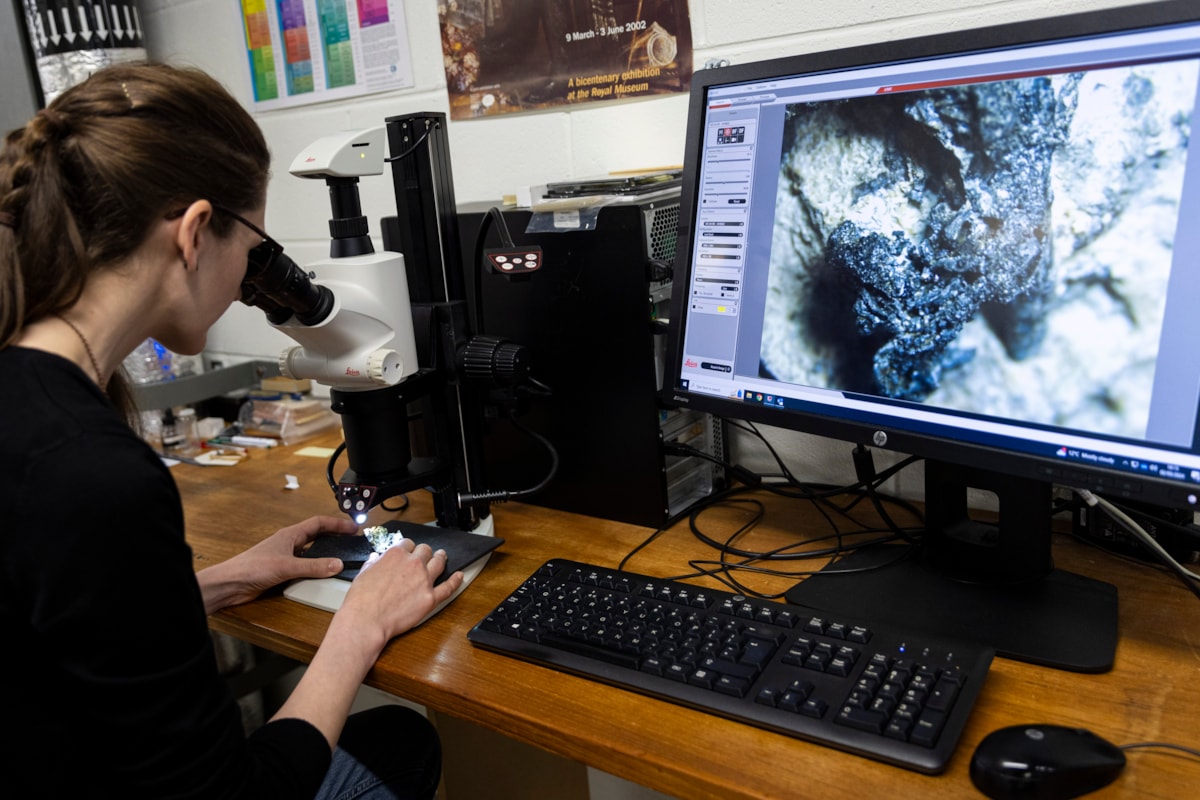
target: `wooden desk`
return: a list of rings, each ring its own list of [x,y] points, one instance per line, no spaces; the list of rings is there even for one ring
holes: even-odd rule
[[[1114,670],[1102,675],[1073,674],[997,659],[947,773],[933,778],[793,739],[474,648],[465,633],[546,559],[563,556],[612,568],[651,532],[647,529],[520,504],[496,506],[496,532],[506,540],[476,582],[439,615],[389,645],[367,680],[374,687],[682,799],[870,796],[911,798],[977,796],[967,777],[972,749],[990,730],[1024,722],[1051,722],[1088,728],[1118,744],[1155,740],[1200,746],[1195,719],[1200,709],[1200,604],[1173,576],[1064,540],[1056,545],[1057,565],[1119,585],[1121,636]],[[248,461],[234,468],[173,467],[183,498],[197,569],[221,561],[282,526],[316,513],[335,513],[325,476],[326,458],[298,456],[292,447],[254,453]],[[212,628],[301,661],[309,661],[326,629],[330,616],[274,594],[213,616]],[[1134,750],[1119,780],[1095,797],[1191,797],[1200,775],[1196,760]],[[687,558],[711,555],[690,534],[685,524],[669,531],[632,559],[628,569],[663,576],[687,572]],[[795,538],[799,527],[781,529],[803,513],[803,505],[776,505],[758,536]],[[424,492],[415,494],[403,518],[426,522],[433,514]],[[285,472],[298,476],[300,490],[285,490]],[[755,588],[779,592],[786,584],[766,581]],[[392,516],[377,509],[370,522],[375,525]]]

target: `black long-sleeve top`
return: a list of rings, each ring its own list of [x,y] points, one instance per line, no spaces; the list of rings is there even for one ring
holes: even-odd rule
[[[278,720],[245,737],[238,707],[217,668],[190,549],[185,541],[181,501],[172,477],[157,455],[131,430],[94,383],[73,362],[39,351],[11,346],[0,350],[0,638],[3,642],[2,712],[7,741],[0,748],[0,782],[7,797],[275,798],[312,797],[331,761],[329,748],[319,730],[300,720]]]

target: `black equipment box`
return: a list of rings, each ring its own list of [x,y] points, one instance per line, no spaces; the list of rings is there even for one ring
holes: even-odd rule
[[[552,441],[560,456],[559,472],[548,487],[524,502],[655,528],[723,484],[723,468],[700,457],[665,455],[663,441],[684,443],[724,461],[726,453],[723,425],[710,415],[688,410],[664,410],[658,402],[679,210],[678,191],[650,199],[604,206],[586,229],[552,227],[545,232],[526,232],[534,215],[528,209],[500,211],[516,249],[541,246],[538,268],[515,279],[487,261],[475,244],[491,205],[459,206],[459,227],[471,296],[475,297],[474,331],[527,346],[534,378],[550,387],[553,395],[524,402],[516,421]],[[505,419],[488,420],[484,449],[488,489],[520,490],[538,484],[551,463],[545,448]],[[483,229],[486,249],[502,247],[500,227],[493,217]],[[541,213],[536,221],[542,226],[554,222]]]
[[[1170,509],[1127,500],[1113,500],[1171,556],[1183,564],[1196,563],[1200,555],[1200,529],[1193,525],[1193,511],[1185,509]],[[1090,507],[1081,502],[1075,509],[1073,517],[1073,530],[1078,537],[1120,554],[1152,563],[1160,563],[1160,558],[1101,507]]]

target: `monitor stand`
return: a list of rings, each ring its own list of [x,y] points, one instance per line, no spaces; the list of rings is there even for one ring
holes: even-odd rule
[[[788,602],[824,611],[990,645],[999,656],[1070,671],[1097,673],[1112,668],[1117,640],[1117,591],[1113,585],[1053,568],[1049,558],[1051,494],[1049,485],[970,468],[926,462],[927,530],[920,545],[884,545],[858,551],[838,560],[786,592]],[[972,520],[966,506],[966,488],[983,488],[998,494],[1000,513],[996,523]]]

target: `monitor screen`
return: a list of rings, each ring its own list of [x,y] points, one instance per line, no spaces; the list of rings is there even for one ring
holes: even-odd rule
[[[666,403],[927,457],[925,564],[882,588],[907,594],[932,565],[958,570],[958,580],[1008,585],[1003,609],[1025,602],[1038,617],[1052,601],[1037,592],[1077,594],[1074,586],[1044,587],[1079,576],[1052,575],[1049,557],[1050,484],[1061,484],[1166,506],[1190,508],[1200,503],[1200,358],[1195,355],[1200,336],[1200,159],[1188,160],[1191,125],[1200,79],[1200,9],[1193,3],[1160,3],[980,29],[696,72],[690,100]],[[959,507],[966,488],[993,490],[999,497],[999,527],[982,533]],[[1045,655],[999,641],[1000,654],[1077,669],[1104,669],[1104,656]],[[833,576],[796,595],[802,601],[840,603]],[[858,612],[875,610],[860,594],[881,589],[878,582],[841,591]],[[1098,590],[1114,625],[1100,651],[1115,647],[1115,596],[1085,583],[1082,593]],[[1095,617],[1094,599],[1067,597],[1085,616]]]

